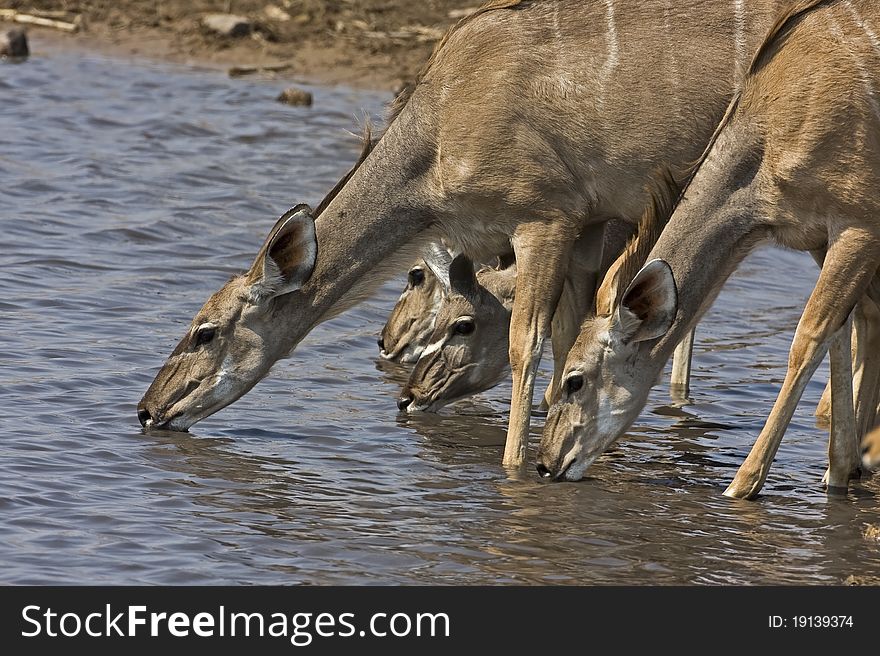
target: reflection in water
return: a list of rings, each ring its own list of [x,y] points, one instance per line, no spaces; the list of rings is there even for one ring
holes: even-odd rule
[[[232,274],[246,268],[275,217],[294,202],[318,200],[357,155],[359,143],[345,134],[361,104],[378,113],[385,97],[316,88],[314,109],[295,109],[275,104],[276,86],[161,65],[137,65],[51,51],[20,66],[0,66],[0,132],[7,141],[0,157],[3,248],[0,252],[0,449],[6,473],[0,483],[0,580],[5,583],[841,583],[852,577],[877,582],[880,543],[863,537],[867,525],[880,525],[880,484],[868,477],[843,497],[827,497],[819,484],[825,468],[826,437],[810,415],[823,387],[824,371],[811,383],[759,502],[730,501],[720,495],[756,437],[781,382],[793,329],[815,267],[801,255],[763,251],[748,260],[699,330],[690,403],[670,402],[665,383],[657,387],[639,423],[576,484],[546,484],[530,471],[514,480],[500,467],[510,391],[509,383],[433,415],[401,415],[394,402],[408,369],[377,359],[375,338],[403,283],[403,275],[366,303],[317,329],[251,393],[186,434],[139,431],[134,406],[204,298]],[[533,436],[536,444],[543,418],[536,415]],[[549,381],[545,365],[538,386]]]

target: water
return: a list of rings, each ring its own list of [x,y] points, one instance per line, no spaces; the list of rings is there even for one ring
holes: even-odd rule
[[[0,64],[0,459],[0,583],[498,584],[503,583],[843,583],[850,575],[871,583],[880,580],[880,543],[862,537],[866,526],[880,523],[880,480],[866,478],[844,496],[828,497],[818,485],[825,468],[825,433],[811,419],[827,369],[809,387],[759,501],[738,503],[720,495],[760,429],[781,382],[793,327],[816,275],[810,258],[768,249],[750,258],[724,292],[698,333],[692,405],[675,409],[660,385],[632,433],[592,468],[590,479],[574,485],[510,480],[500,467],[509,385],[436,416],[401,418],[393,402],[406,369],[377,362],[375,338],[404,278],[385,287],[375,298],[318,329],[253,392],[185,434],[141,432],[134,407],[201,303],[232,274],[246,268],[276,216],[298,201],[316,202],[358,155],[358,141],[345,133],[363,108],[378,114],[385,96],[315,87],[315,108],[297,109],[276,104],[277,83],[228,79],[217,73],[50,50],[21,65]]]

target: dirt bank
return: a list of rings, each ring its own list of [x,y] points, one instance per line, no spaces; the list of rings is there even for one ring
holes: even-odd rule
[[[224,67],[292,63],[283,76],[317,82],[392,90],[413,78],[442,32],[466,10],[481,4],[477,0],[0,0],[0,7],[67,20],[81,15],[81,29],[75,34],[62,36],[44,28],[28,27],[34,51],[38,50],[40,38],[66,41],[98,50],[204,65]],[[201,25],[202,16],[216,12],[237,14],[248,19],[253,27],[249,35],[235,38],[215,35]]]

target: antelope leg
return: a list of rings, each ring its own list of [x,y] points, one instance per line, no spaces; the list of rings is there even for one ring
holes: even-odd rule
[[[790,351],[787,373],[781,390],[765,425],[751,451],[724,494],[736,498],[754,498],[763,486],[773,459],[803,391],[824,356],[833,333],[843,324],[858,300],[863,296],[876,267],[866,267],[864,263],[876,262],[880,245],[860,231],[847,229],[843,231],[830,245],[818,280],[799,322]]]
[[[822,395],[813,415],[822,420],[830,422],[831,418],[831,381],[829,377]],[[824,262],[826,252],[824,248],[812,251],[811,254],[821,270]],[[857,340],[853,339],[854,348]],[[855,323],[852,328],[855,330]]]
[[[520,468],[524,463],[528,442],[531,408],[536,373],[541,357],[545,339],[562,290],[573,242],[577,234],[577,226],[563,221],[538,221],[519,224],[511,241],[516,256],[517,266],[516,291],[510,326],[509,352],[513,383],[509,423],[503,461],[503,465],[510,468]]]
[[[831,373],[831,398],[832,408],[830,433],[828,450],[829,466],[823,480],[829,488],[846,488],[849,480],[859,467],[858,438],[853,401],[852,349],[851,343],[852,331],[852,317],[850,317],[832,338],[829,350]]]
[[[814,413],[816,417],[830,422],[831,414],[831,383],[829,379],[827,383],[819,402]]]
[[[670,385],[670,394],[675,401],[684,401],[688,398],[690,381],[693,347],[694,343],[695,329],[690,331],[684,339],[679,343],[674,352],[673,357]]]
[[[859,320],[857,336],[860,352],[859,367],[854,378],[856,424],[859,436],[864,436],[875,426],[877,419],[877,404],[880,393],[880,303],[880,277],[874,275],[866,295],[859,304],[855,315]]]

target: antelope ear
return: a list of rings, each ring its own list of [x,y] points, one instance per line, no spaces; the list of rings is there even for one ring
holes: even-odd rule
[[[301,204],[285,212],[276,223],[259,252],[248,274],[252,296],[261,299],[266,299],[296,291],[308,280],[314,270],[317,254],[317,243],[314,222],[309,206]]]
[[[619,283],[618,276],[624,260],[627,254],[624,252],[617,258],[607,270],[603,279],[599,285],[596,294],[595,303],[596,305],[595,310],[597,315],[602,315],[606,316],[611,314],[611,310]]]
[[[475,273],[473,261],[464,254],[459,254],[453,259],[449,269],[450,288],[455,293],[469,298],[473,298],[477,296],[477,288],[478,284]]]
[[[423,256],[425,264],[440,282],[444,291],[448,292],[450,289],[450,282],[449,271],[452,260],[452,254],[445,247],[438,243],[434,242],[426,246]]]
[[[625,342],[638,342],[658,338],[665,334],[673,324],[677,311],[677,289],[671,268],[665,260],[656,259],[647,263],[636,275],[624,294],[622,300],[615,313],[614,327],[622,336]]]

